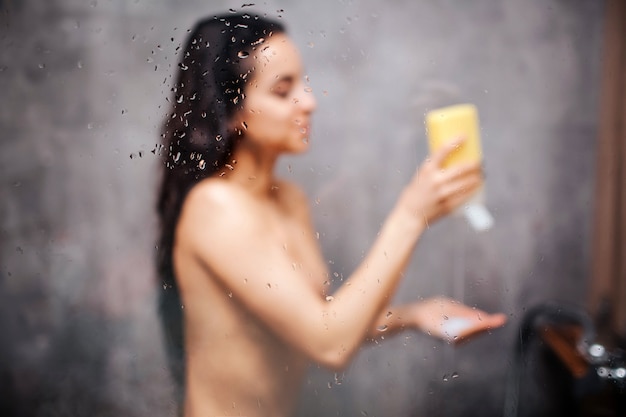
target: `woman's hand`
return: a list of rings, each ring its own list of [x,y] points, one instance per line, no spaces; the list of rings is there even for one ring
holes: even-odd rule
[[[436,297],[408,305],[409,315],[407,319],[412,321],[414,326],[425,333],[452,343],[458,343],[489,330],[503,326],[507,319],[503,313],[491,314],[463,304],[457,301],[443,297]]]
[[[405,189],[399,201],[400,205],[407,209],[425,223],[426,226],[454,210],[472,196],[482,184],[483,178],[480,163],[464,164],[443,169],[442,165],[445,159],[461,145],[465,139],[460,138],[453,141],[426,159]]]
[[[451,299],[443,297],[435,297],[420,301],[387,308],[383,311],[368,334],[368,339],[373,341],[393,335],[401,331],[412,329],[419,330],[432,336],[456,344],[495,328],[501,327],[506,321],[506,316],[500,313],[492,314],[473,308]]]

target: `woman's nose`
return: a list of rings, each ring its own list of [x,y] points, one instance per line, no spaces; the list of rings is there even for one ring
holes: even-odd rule
[[[312,113],[316,109],[317,103],[316,99],[311,88],[307,86],[301,90],[301,92],[296,99],[297,103],[296,104],[304,111],[308,113]]]

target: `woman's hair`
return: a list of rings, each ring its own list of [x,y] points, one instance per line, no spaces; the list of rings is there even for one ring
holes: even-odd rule
[[[159,308],[172,374],[180,388],[184,385],[183,311],[174,272],[172,258],[175,229],[185,197],[195,184],[219,171],[227,164],[241,133],[232,126],[231,121],[236,112],[242,108],[245,86],[254,73],[253,54],[271,34],[284,33],[284,27],[278,22],[252,14],[238,13],[229,13],[199,21],[189,34],[178,68],[176,82],[173,88],[172,110],[164,123],[162,133],[163,143],[159,153],[163,158],[163,170],[157,204],[157,209],[160,222],[160,234],[157,255],[158,272],[161,282],[159,298]]]

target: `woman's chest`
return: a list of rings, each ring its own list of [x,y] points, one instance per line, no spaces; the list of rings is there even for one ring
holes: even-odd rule
[[[296,216],[285,215],[284,212],[277,211],[267,217],[268,223],[269,233],[273,235],[273,239],[276,244],[289,260],[293,269],[299,271],[301,276],[305,276],[318,292],[322,292],[323,285],[328,279],[328,272],[322,256],[317,235],[312,229],[308,222],[304,221]]]

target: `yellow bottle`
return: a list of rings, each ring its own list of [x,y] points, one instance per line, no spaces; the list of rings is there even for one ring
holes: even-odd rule
[[[463,136],[467,139],[444,160],[442,168],[446,168],[464,162],[478,162],[482,161],[482,156],[479,127],[478,114],[476,107],[471,104],[460,104],[430,111],[426,115],[426,126],[429,145],[431,154],[449,142]]]
[[[482,151],[479,126],[478,112],[475,106],[471,104],[459,104],[443,108],[433,110],[427,113],[425,122],[429,145],[431,154],[451,141],[464,137],[465,141],[456,149],[448,155],[442,164],[442,168],[446,168],[463,163],[482,162]],[[494,220],[484,204],[484,190],[481,188],[467,203],[462,209],[461,212],[472,227],[479,232],[493,228]]]

